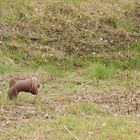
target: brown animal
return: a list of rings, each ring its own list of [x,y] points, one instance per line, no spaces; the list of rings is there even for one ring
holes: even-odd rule
[[[9,85],[8,96],[11,100],[15,98],[17,98],[17,96],[19,93],[19,92],[23,91],[25,92],[29,92],[33,95],[37,95],[38,91],[39,85],[37,81],[37,78],[35,77],[30,78],[32,79],[21,80],[15,81],[13,78],[9,83]]]

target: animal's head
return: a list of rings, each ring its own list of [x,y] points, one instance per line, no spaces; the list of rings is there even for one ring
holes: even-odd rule
[[[32,80],[36,82],[35,83],[37,86],[38,89],[40,86],[39,81],[38,81],[36,76],[34,76],[33,75]]]

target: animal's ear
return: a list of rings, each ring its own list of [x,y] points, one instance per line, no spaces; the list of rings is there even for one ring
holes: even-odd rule
[[[13,86],[14,84],[15,86],[16,80],[12,79],[13,80],[10,80],[9,84],[9,88]]]
[[[35,76],[34,76],[31,78],[37,81],[37,77]]]

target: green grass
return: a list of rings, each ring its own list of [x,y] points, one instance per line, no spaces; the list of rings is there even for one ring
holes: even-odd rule
[[[102,104],[97,105],[91,97],[99,93],[115,94],[122,93],[135,93],[139,92],[139,85],[140,75],[139,71],[140,65],[140,58],[139,54],[140,50],[139,33],[140,35],[139,5],[139,0],[125,0],[125,3],[121,0],[72,0],[47,0],[22,1],[14,0],[0,0],[0,26],[2,27],[0,31],[0,88],[0,139],[39,139],[44,140],[48,139],[67,140],[75,139],[73,135],[81,140],[99,140],[139,140],[140,127],[140,120],[136,114],[132,115],[117,116],[110,114],[110,107],[107,111]],[[12,75],[16,77],[24,77],[24,72],[39,73],[40,87],[36,102],[33,103],[35,97],[23,92],[19,94],[18,99],[11,101],[7,98],[8,82]],[[20,71],[20,74],[15,73]],[[41,72],[45,75],[40,75]],[[106,103],[105,107],[109,106]],[[116,103],[113,107],[115,108]]]
[[[140,48],[140,42],[138,41],[136,41],[131,44],[130,55],[131,58],[128,63],[130,62],[129,66],[131,67],[129,68],[139,69],[140,63],[140,58],[139,54]]]
[[[126,140],[139,139],[139,134],[135,131],[139,128],[139,124],[138,119],[134,120],[128,117],[122,118],[121,117],[115,118],[111,116],[105,117],[92,116],[92,117],[88,119],[73,117],[75,116],[66,116],[68,117],[64,117],[53,120],[44,120],[44,118],[41,122],[39,119],[31,120],[29,124],[29,122],[21,123],[17,126],[14,128],[9,128],[7,129],[8,133],[0,133],[2,139],[3,137],[12,138],[15,136],[17,138],[24,138],[28,139],[35,138],[40,138],[44,140],[48,138],[53,139],[59,139],[63,140],[68,139],[74,139],[73,135],[71,134],[72,132],[75,136],[82,140],[87,139],[91,140],[94,139],[102,139],[102,140],[106,139],[110,140],[114,139],[117,140],[121,139]],[[65,130],[65,126],[66,127],[71,133],[67,132],[67,130]]]
[[[58,67],[52,64],[47,64],[43,66],[40,66],[38,70],[39,71],[45,71],[49,73],[51,75],[58,76],[62,77],[62,76],[66,75],[67,71],[65,71],[65,70]]]
[[[0,9],[1,7],[0,14],[0,21],[3,22],[14,22],[19,20],[25,16],[26,16],[31,13],[31,12],[33,9],[31,5],[32,4],[27,1],[28,0],[24,1],[19,1],[21,2],[14,0],[9,0],[11,1],[7,0],[3,1],[4,0],[0,0]]]
[[[134,62],[132,61],[126,61],[128,55],[126,53],[130,44],[137,39],[135,36],[135,32],[139,33],[139,19],[137,16],[137,12],[139,9],[138,5],[138,0],[128,1],[125,3],[121,3],[121,1],[104,1],[100,0],[97,5],[96,1],[89,1],[77,0],[79,1],[71,0],[73,1],[56,0],[52,2],[43,0],[39,2],[37,0],[33,3],[26,0],[21,2],[16,0],[6,1],[1,0],[1,10],[0,23],[4,25],[8,24],[10,26],[5,26],[1,29],[3,29],[2,39],[3,51],[7,52],[7,56],[13,59],[17,63],[25,63],[30,60],[33,65],[42,65],[42,64],[48,55],[52,54],[53,59],[59,57],[58,53],[59,51],[65,55],[76,58],[73,63],[71,58],[70,60],[73,64],[70,63],[71,67],[75,62],[77,67],[77,60],[79,61],[78,66],[82,64],[82,60],[88,55],[92,57],[94,53],[94,59],[104,62],[108,64],[113,63],[113,65],[116,65],[116,59],[115,52],[123,53],[123,59],[121,56],[119,59],[120,63],[117,63],[118,67],[127,68]],[[35,55],[41,51],[46,57],[42,59],[40,55]],[[130,38],[128,32],[134,33],[134,39],[134,40]],[[50,51],[46,50],[45,49],[46,44]],[[61,63],[62,59],[58,59],[59,63]],[[131,52],[135,55],[135,51]],[[30,49],[34,51],[29,52]],[[82,58],[80,61],[77,59]],[[37,9],[39,10],[37,13]]]
[[[104,24],[110,27],[117,28],[121,27],[120,26],[120,20],[118,16],[116,15],[110,15],[107,17],[103,17],[103,19],[101,20],[103,23]],[[102,20],[103,20],[104,21],[102,21]]]
[[[134,41],[131,46],[133,51],[133,49],[138,52],[140,51],[140,41],[138,40],[139,41]]]
[[[117,140],[121,139],[124,140],[139,139],[139,128],[140,122],[139,117],[135,116],[130,116],[126,115],[122,116],[115,116],[103,109],[103,106],[97,105],[90,100],[89,101],[83,101],[71,98],[71,96],[75,96],[79,97],[80,94],[83,90],[83,95],[87,96],[86,93],[92,94],[97,93],[97,89],[92,89],[94,86],[89,84],[86,92],[84,90],[85,86],[77,85],[77,83],[72,83],[68,77],[59,78],[56,75],[55,80],[50,80],[46,79],[46,83],[43,84],[39,90],[39,94],[35,103],[33,103],[35,97],[23,92],[19,94],[18,99],[13,101],[8,101],[6,91],[8,90],[6,85],[1,87],[0,95],[2,95],[0,99],[0,104],[2,107],[2,112],[5,112],[4,117],[2,113],[0,118],[3,124],[0,129],[0,137],[10,139],[16,138],[25,139],[34,139],[34,138],[43,140],[48,139],[74,139],[73,135],[66,130],[66,128],[80,139],[88,139],[90,140],[95,139],[99,139],[103,140],[105,139],[112,140],[112,138]],[[130,86],[129,84],[125,85],[119,85],[124,82],[129,82],[126,78],[120,75],[120,80],[118,85],[120,86],[119,89]],[[112,89],[117,85],[117,79],[114,79],[116,83],[112,84],[110,79],[106,85],[109,89],[109,83]],[[82,77],[79,78],[77,75],[73,75],[72,80],[80,81]],[[104,88],[102,88],[102,82],[98,86],[98,90],[104,92]],[[138,83],[138,78],[133,77],[137,85]],[[5,119],[10,121],[5,123]],[[133,75],[131,72],[129,75]],[[83,76],[84,82],[85,80]]]
[[[92,78],[107,79],[115,75],[119,70],[119,69],[112,65],[106,66],[105,64],[97,63],[93,64],[95,63],[91,63],[88,69],[88,73],[91,78]]]
[[[95,104],[83,102],[84,103],[79,103],[75,104],[77,103],[74,104],[74,103],[70,105],[65,108],[65,113],[72,114],[70,115],[80,116],[78,117],[83,116],[87,116],[85,115],[89,116],[88,115],[90,116],[99,114],[98,115],[100,114],[101,116],[104,115],[102,116],[107,115],[108,115],[110,114],[106,112],[100,108],[98,108]]]
[[[5,64],[7,65],[0,63],[0,73],[6,73],[13,72],[17,72],[26,71],[26,68],[22,68],[16,65],[15,66],[13,65],[9,65]]]
[[[125,30],[128,32],[135,32],[136,31],[135,26],[132,22],[128,21],[126,21],[126,23],[124,25]]]

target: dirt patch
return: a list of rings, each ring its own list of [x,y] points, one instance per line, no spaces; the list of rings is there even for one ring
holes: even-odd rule
[[[92,92],[83,92],[85,93],[78,91],[74,94],[76,95],[68,96],[64,96],[53,99],[47,99],[47,102],[49,102],[49,104],[52,104],[54,108],[58,108],[71,103],[72,102],[78,103],[79,102],[87,102],[94,103],[98,105],[103,108],[109,112],[114,115],[140,115],[140,92],[136,91],[135,93],[129,92],[126,90],[118,90],[112,89],[114,90],[109,90],[102,92],[90,93]]]
[[[1,113],[1,117],[0,119],[3,120],[8,120],[6,119],[16,121],[18,120],[21,120],[25,118],[28,118],[28,116],[22,115],[29,112],[32,113],[34,113],[36,108],[31,104],[25,104],[24,106],[22,105],[18,106],[20,105],[1,105],[1,110],[0,115]]]
[[[108,111],[112,114],[121,115],[131,114],[132,115],[140,115],[140,92],[136,91],[138,92],[133,93],[129,92],[126,90],[117,90],[113,89],[115,90],[109,90],[102,93],[90,93],[79,95],[77,100],[80,99],[84,101],[87,101],[95,103],[102,106],[102,107]]]
[[[9,127],[13,126],[13,127],[20,123],[24,123],[24,121],[29,119],[29,118],[33,119],[37,116],[37,112],[35,106],[34,106],[31,104],[25,104],[24,106],[12,105],[6,105],[1,104],[0,107],[0,129],[5,129]]]

